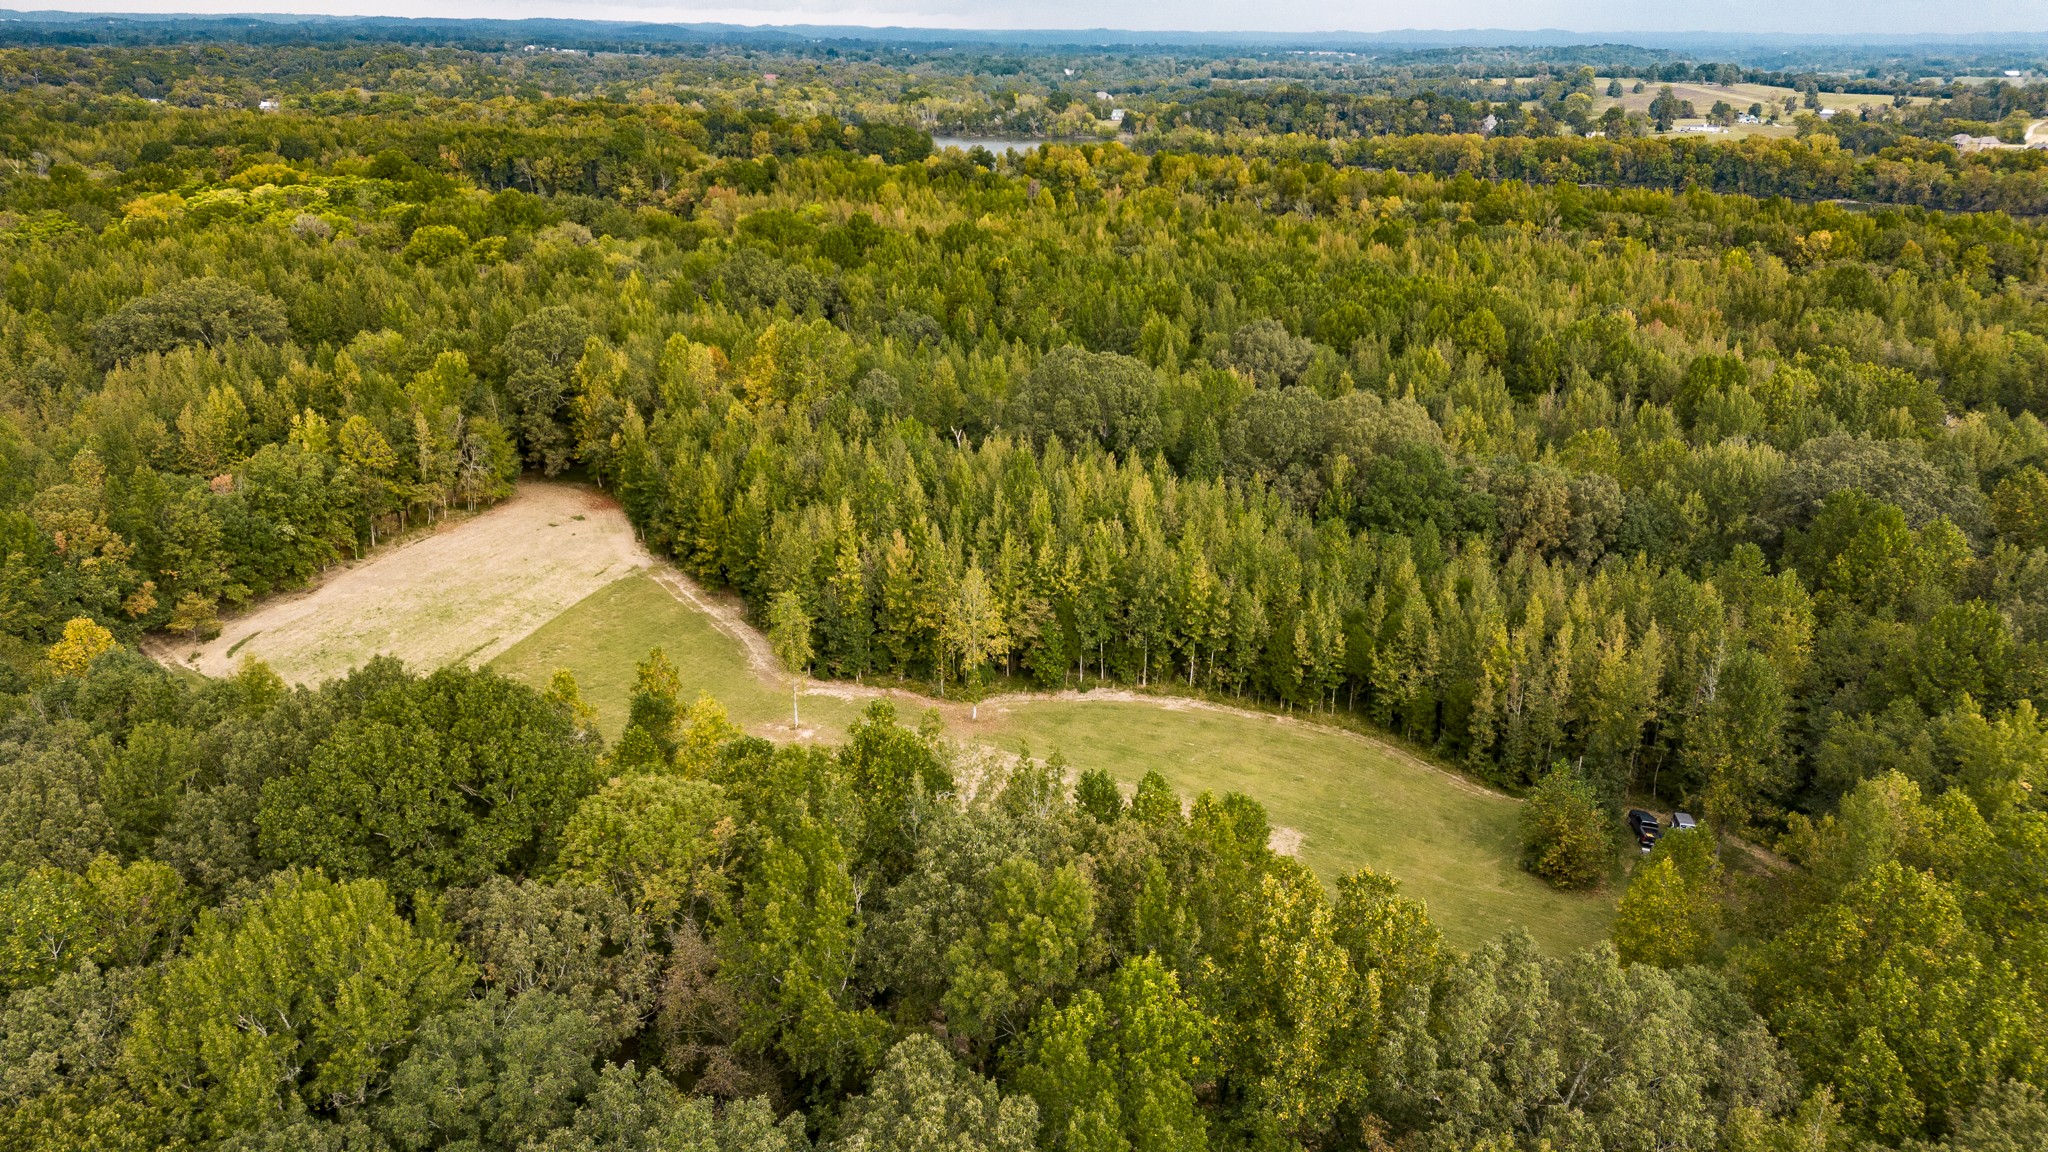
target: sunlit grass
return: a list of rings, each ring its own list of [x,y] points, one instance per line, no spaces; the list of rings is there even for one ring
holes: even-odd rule
[[[1057,750],[1077,769],[1103,767],[1128,785],[1156,769],[1186,796],[1205,790],[1239,790],[1264,804],[1274,825],[1299,833],[1298,856],[1327,881],[1366,865],[1400,878],[1407,893],[1427,900],[1433,917],[1455,943],[1468,948],[1521,923],[1548,949],[1560,951],[1602,939],[1612,912],[1612,894],[1576,895],[1553,891],[1517,867],[1516,802],[1377,742],[1327,727],[1229,711],[1085,697],[999,700],[983,706],[980,721],[969,721],[962,707],[945,708],[953,738],[1046,756]],[[644,573],[601,589],[496,658],[491,666],[530,683],[543,684],[557,667],[572,669],[607,733],[623,726],[636,663],[658,644],[676,664],[686,698],[706,693],[722,701],[735,721],[766,736],[790,737],[787,686],[767,683],[748,665],[743,645]],[[862,702],[808,693],[802,700],[804,726],[814,738],[836,741]]]

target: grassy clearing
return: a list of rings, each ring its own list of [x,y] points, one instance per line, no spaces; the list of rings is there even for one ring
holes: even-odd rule
[[[1408,894],[1426,899],[1434,919],[1454,942],[1468,949],[1519,922],[1548,948],[1561,950],[1603,939],[1612,910],[1608,897],[1560,894],[1523,872],[1516,864],[1518,802],[1422,763],[1403,752],[1339,730],[1272,717],[1193,707],[1164,707],[1153,701],[1088,700],[1085,696],[984,707],[980,735],[1014,748],[1020,740],[1040,754],[1057,749],[1078,768],[1102,767],[1130,785],[1155,768],[1187,796],[1204,790],[1245,792],[1265,805],[1273,822],[1300,833],[1298,856],[1327,881],[1364,865],[1397,876]]]
[[[646,557],[615,507],[588,489],[533,483],[507,505],[343,571],[307,593],[274,600],[239,618],[193,661],[184,650],[161,653],[175,667],[221,675],[244,653],[263,658],[289,680],[312,682],[345,672],[377,653],[395,654],[417,668],[480,660],[522,681],[542,686],[558,667],[572,670],[608,734],[621,730],[637,663],[658,644],[676,664],[686,698],[711,695],[747,730],[776,740],[838,740],[876,690],[812,683],[801,696],[802,726],[791,724],[789,684],[728,598],[707,597]],[[1357,734],[1187,701],[1100,691],[1054,697],[1003,696],[984,705],[978,722],[957,704],[937,704],[953,738],[965,744],[1064,755],[1075,768],[1103,767],[1128,784],[1156,769],[1182,792],[1240,790],[1264,803],[1283,843],[1327,880],[1364,865],[1402,878],[1408,892],[1425,899],[1451,940],[1469,947],[1518,922],[1552,950],[1582,945],[1604,936],[1613,898],[1556,894],[1516,867],[1515,802]],[[934,704],[927,697],[892,691],[906,720]]]
[[[1263,802],[1274,824],[1299,834],[1298,855],[1327,880],[1365,865],[1401,878],[1406,891],[1428,901],[1433,916],[1453,941],[1468,948],[1519,922],[1552,951],[1584,945],[1604,937],[1613,897],[1557,894],[1516,867],[1516,802],[1422,763],[1400,751],[1336,729],[1185,703],[1098,693],[1046,698],[1005,698],[984,704],[977,722],[959,705],[939,706],[955,739],[1043,756],[1059,750],[1075,768],[1103,767],[1130,785],[1156,769],[1187,796],[1205,790],[1239,790]],[[643,572],[602,588],[497,657],[491,666],[530,683],[543,684],[556,668],[569,667],[609,733],[622,727],[636,661],[659,644],[677,665],[686,697],[706,693],[722,701],[736,722],[763,736],[836,740],[865,701],[833,685],[816,686],[802,698],[804,729],[791,729],[786,680],[768,681],[727,610],[715,621]],[[897,693],[906,718],[931,702]]]
[[[590,594],[651,563],[616,504],[590,488],[558,483],[527,483],[507,502],[337,570],[304,592],[273,598],[229,620],[219,637],[201,646],[161,637],[150,646],[161,661],[216,676],[229,674],[241,657],[259,657],[290,682],[310,684],[344,674],[378,654],[393,654],[414,668],[428,669],[489,658]]]
[[[681,602],[651,575],[640,573],[615,582],[595,592],[496,657],[490,665],[508,676],[542,686],[557,668],[572,670],[587,701],[597,710],[601,729],[613,737],[623,728],[637,665],[653,647],[661,646],[677,669],[685,701],[705,694],[720,700],[735,722],[755,733],[786,741],[793,736],[837,740],[862,706],[860,701],[814,694],[801,700],[803,731],[790,728],[791,701],[787,682],[769,683],[751,666],[743,642],[719,628],[710,616]]]

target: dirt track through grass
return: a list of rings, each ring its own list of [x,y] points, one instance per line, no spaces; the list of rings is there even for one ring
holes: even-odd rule
[[[566,484],[528,483],[501,505],[332,572],[306,591],[272,599],[228,621],[219,638],[198,646],[165,639],[152,646],[158,658],[216,676],[228,674],[243,657],[259,657],[291,683],[312,683],[343,674],[378,654],[395,655],[414,668],[430,669],[456,662],[485,662],[597,590],[653,563],[615,503],[594,490]]]
[[[622,728],[636,663],[659,644],[676,665],[685,697],[711,695],[747,730],[769,738],[836,741],[871,698],[890,697],[906,721],[935,706],[959,742],[1044,756],[1058,750],[1075,770],[1103,767],[1128,786],[1155,769],[1184,794],[1235,789],[1262,801],[1276,827],[1275,846],[1299,857],[1327,881],[1366,865],[1399,877],[1410,894],[1424,898],[1451,941],[1469,948],[1519,923],[1552,951],[1582,946],[1605,937],[1613,896],[1561,894],[1516,867],[1518,802],[1386,743],[1350,731],[1225,705],[1117,690],[1000,696],[984,702],[975,722],[964,706],[908,693],[836,682],[809,682],[801,698],[802,726],[791,725],[789,684],[731,597],[706,592],[672,569],[659,566],[603,588],[495,659],[493,668],[541,685],[556,668],[571,668],[608,734]]]
[[[801,696],[801,725],[790,722],[791,684],[732,597],[708,592],[644,553],[615,504],[587,487],[534,483],[503,505],[338,571],[308,591],[270,601],[235,619],[190,662],[191,646],[156,645],[159,658],[222,676],[244,655],[261,658],[294,683],[317,683],[386,652],[424,670],[459,661],[485,663],[537,687],[564,666],[573,671],[608,734],[621,729],[637,663],[659,644],[676,664],[685,697],[714,696],[745,729],[773,739],[837,741],[870,699],[891,697],[906,722],[935,707],[962,748],[1063,755],[1074,770],[1101,767],[1129,786],[1155,769],[1187,797],[1204,790],[1244,792],[1264,804],[1275,827],[1274,842],[1329,880],[1364,865],[1388,872],[1428,904],[1451,940],[1468,948],[1519,922],[1553,951],[1583,945],[1604,936],[1613,899],[1555,893],[1515,867],[1517,802],[1381,741],[1340,729],[1216,703],[1114,689],[993,697],[972,720],[967,707],[906,692],[852,684],[808,682]]]

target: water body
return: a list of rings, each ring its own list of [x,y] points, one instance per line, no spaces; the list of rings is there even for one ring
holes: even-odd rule
[[[978,146],[996,154],[1027,152],[1047,144],[1078,144],[1102,141],[1076,138],[1042,139],[1007,139],[968,137],[933,136],[934,149],[955,147],[966,151]]]
[[[1046,142],[1041,140],[1010,140],[990,138],[933,136],[934,149],[958,148],[965,151],[980,147],[997,154],[1028,152]]]

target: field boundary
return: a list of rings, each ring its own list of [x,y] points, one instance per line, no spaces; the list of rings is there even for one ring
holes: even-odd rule
[[[1107,687],[1050,691],[1011,691],[991,695],[980,701],[980,708],[1002,713],[1015,704],[1041,702],[1149,704],[1167,711],[1203,711],[1338,734],[1386,756],[1434,773],[1470,795],[1518,801],[1516,797],[1426,759],[1393,742],[1348,727],[1265,710],[1227,704],[1194,697]],[[789,676],[776,659],[765,637],[747,621],[732,597],[710,592],[669,562],[659,560],[649,571],[657,583],[686,606],[704,613],[718,630],[743,645],[749,666],[765,682],[779,686],[788,684]],[[806,677],[803,694],[854,700],[884,698],[907,699],[948,713],[968,711],[965,705],[903,688],[874,686]]]
[[[162,633],[147,638],[141,649],[162,664],[218,676],[232,675],[237,659],[260,658],[288,682],[310,684],[346,674],[377,655],[390,655],[419,670],[489,660],[598,588],[659,563],[640,542],[614,498],[585,484],[525,480],[507,498],[471,513],[455,512],[354,559],[330,566],[298,588],[280,591],[225,617],[219,634],[205,641]]]

